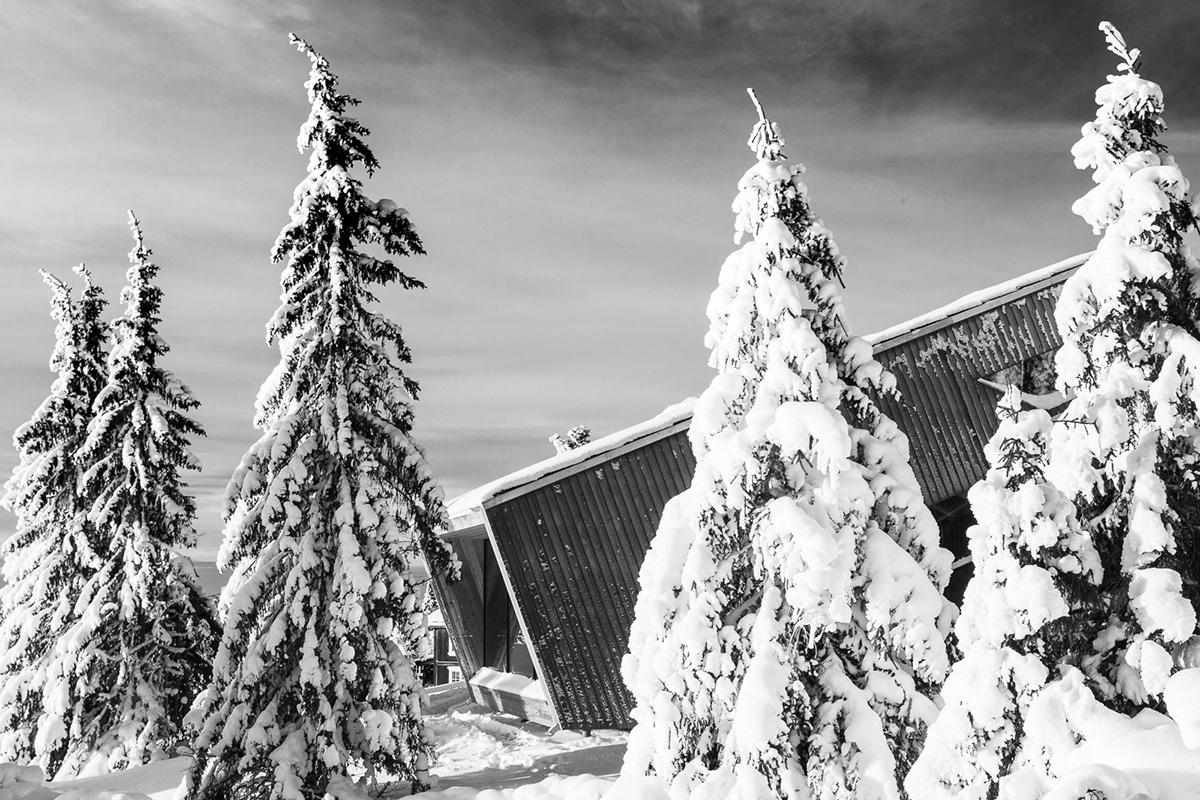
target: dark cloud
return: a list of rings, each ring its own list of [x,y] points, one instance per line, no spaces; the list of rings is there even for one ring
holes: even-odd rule
[[[547,0],[477,0],[441,4],[439,14],[420,16],[420,33],[461,59],[561,70],[583,82],[617,78],[629,82],[631,92],[646,89],[638,81],[692,91],[718,82],[736,85],[752,81],[777,94],[821,83],[831,90],[852,96],[864,111],[951,108],[995,118],[1074,120],[1091,108],[1091,87],[1115,64],[1096,28],[1100,19],[1111,19],[1146,56],[1145,74],[1170,88],[1186,89],[1200,66],[1200,51],[1190,44],[1200,18],[1200,5],[1190,0],[1146,4],[1135,0],[1020,0],[1016,2],[989,0],[698,0],[694,2],[606,2]],[[1180,90],[1174,98],[1176,117],[1190,120],[1200,115],[1200,98]],[[419,0],[413,0],[396,17],[415,21]]]

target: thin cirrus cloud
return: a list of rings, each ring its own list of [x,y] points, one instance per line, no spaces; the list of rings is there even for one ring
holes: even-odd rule
[[[164,337],[173,347],[168,364],[196,391],[208,437],[195,443],[205,471],[191,481],[200,505],[201,554],[215,551],[223,484],[256,433],[250,425],[254,398],[277,356],[263,340],[263,325],[277,303],[279,267],[268,256],[306,162],[295,148],[308,64],[285,41],[293,29],[327,54],[359,108],[383,168],[366,186],[410,209],[430,253],[405,265],[430,286],[423,292],[385,291],[381,308],[402,322],[416,358],[411,373],[423,384],[416,431],[449,495],[551,454],[547,435],[582,422],[602,434],[649,416],[707,383],[704,306],[732,242],[729,202],[751,157],[744,144],[754,117],[743,88],[754,84],[807,173],[814,202],[849,259],[847,305],[856,330],[879,329],[964,293],[1089,248],[1094,238],[1068,207],[1090,184],[1067,154],[1080,126],[1093,112],[1092,92],[1115,64],[1095,26],[1111,18],[1146,55],[1145,73],[1167,91],[1170,144],[1187,172],[1200,150],[1200,100],[1189,89],[1200,55],[1186,39],[1200,17],[1193,3],[1096,2],[693,0],[493,0],[265,3],[129,1],[113,4],[24,3],[0,35],[10,67],[0,73],[0,88],[10,112],[0,164],[6,190],[0,198],[0,430],[11,430],[28,417],[47,389],[51,326],[37,267],[65,273],[85,259],[115,299],[129,248],[123,210],[137,209],[164,272]],[[16,460],[6,440],[0,448],[0,471]]]

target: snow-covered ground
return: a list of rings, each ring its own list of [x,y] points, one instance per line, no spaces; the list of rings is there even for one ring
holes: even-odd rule
[[[430,691],[427,721],[438,744],[435,789],[417,796],[422,800],[669,800],[664,786],[651,778],[617,778],[625,747],[625,733],[605,730],[588,737],[572,732],[549,733],[546,729],[503,714],[491,714],[468,702],[463,683]],[[1147,710],[1131,719],[1107,710],[1070,680],[1041,714],[1038,729],[1043,737],[1068,737],[1074,744],[1062,750],[1054,768],[1063,781],[1048,794],[1037,778],[1022,773],[1005,780],[1007,796],[1016,800],[1078,797],[1073,788],[1110,787],[1109,800],[1193,800],[1200,795],[1200,748],[1189,749],[1173,720]],[[178,800],[188,758],[176,758],[113,774],[45,784],[33,780],[27,769],[0,765],[0,800]]]
[[[469,703],[463,683],[431,691],[427,723],[437,743],[437,759],[432,772],[439,778],[436,790],[420,796],[425,800],[456,800],[475,797],[482,789],[509,789],[541,781],[549,776],[599,776],[612,779],[618,771],[624,754],[625,733],[613,731],[595,731],[590,738],[569,730],[551,734],[544,728],[506,715],[489,713],[480,707]]]
[[[425,800],[459,800],[484,795],[483,800],[514,796],[520,799],[545,796],[543,791],[524,786],[545,781],[555,797],[594,798],[609,787],[620,766],[625,746],[625,733],[613,731],[596,731],[589,737],[568,730],[550,734],[545,728],[502,714],[494,714],[470,703],[464,683],[430,689],[426,721],[437,742],[437,761],[432,771],[439,782],[435,790],[418,796]],[[32,780],[32,774],[0,764],[0,800],[177,800],[190,759],[176,758],[121,772],[47,784]]]

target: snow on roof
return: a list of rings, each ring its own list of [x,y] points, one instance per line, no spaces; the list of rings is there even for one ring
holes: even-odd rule
[[[897,339],[914,337],[949,324],[966,312],[977,310],[982,306],[999,304],[1016,296],[1030,293],[1044,286],[1055,282],[1060,275],[1075,270],[1089,258],[1092,253],[1083,253],[1022,275],[1010,280],[973,292],[932,311],[864,337],[869,342],[877,347],[898,344]]]
[[[667,428],[691,417],[696,398],[691,397],[666,408],[656,416],[639,424],[621,430],[574,449],[563,452],[460,495],[449,502],[447,508],[453,528],[459,529],[483,522],[479,511],[485,502],[503,492],[583,462],[591,458]]]
[[[483,523],[482,507],[485,502],[508,490],[527,484],[669,427],[690,417],[697,398],[693,397],[668,407],[651,419],[614,433],[583,446],[554,456],[512,473],[458,496],[449,502],[447,507],[452,529],[459,530]],[[1029,293],[1054,282],[1063,274],[1078,268],[1091,256],[1086,252],[995,285],[973,292],[939,308],[886,329],[863,337],[877,347],[899,344],[898,340],[912,338],[950,324],[967,312],[980,310],[982,306],[997,305],[1014,297]]]

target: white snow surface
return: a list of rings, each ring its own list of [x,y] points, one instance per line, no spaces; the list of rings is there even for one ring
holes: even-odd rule
[[[1200,795],[1200,749],[1189,748],[1182,739],[1180,729],[1168,716],[1146,709],[1131,717],[1109,710],[1084,687],[1081,674],[1069,668],[1065,676],[1045,689],[1032,705],[1026,721],[1027,737],[1022,755],[1028,766],[1001,781],[1000,800],[1074,800],[1090,789],[1103,791],[1105,800],[1193,800]],[[1200,692],[1193,686],[1183,693],[1191,704],[1200,703]]]
[[[435,790],[418,795],[423,800],[456,800],[479,797],[488,800],[503,798],[598,798],[612,785],[624,754],[626,733],[598,730],[589,737],[565,730],[551,735],[545,728],[506,715],[485,713],[481,707],[461,702],[444,712],[426,716],[427,727],[437,743],[437,757],[431,771],[439,785]],[[128,770],[72,781],[43,783],[40,769],[0,763],[0,800],[180,800],[184,775],[192,762],[187,758],[175,758]],[[442,697],[430,697],[436,708],[465,697],[465,688],[461,683]],[[615,797],[655,797],[655,795],[616,795]]]
[[[471,684],[485,688],[504,691],[517,694],[523,698],[544,701],[548,700],[544,685],[540,680],[534,680],[524,676],[512,673],[498,671],[484,666],[470,680]]]
[[[591,738],[566,731],[551,735],[543,728],[507,716],[483,713],[480,707],[454,702],[463,697],[463,686],[431,692],[435,707],[451,709],[425,717],[439,749],[433,772],[439,782],[435,789],[416,796],[422,800],[668,800],[668,787],[657,778],[617,775],[625,748],[625,733],[598,730]],[[1187,734],[1167,716],[1146,711],[1131,719],[1105,709],[1074,679],[1067,677],[1041,700],[1036,721],[1044,741],[1067,736],[1072,745],[1056,752],[1052,771],[1061,777],[1049,782],[1045,775],[1023,770],[1004,780],[1001,800],[1073,800],[1089,788],[1116,789],[1110,798],[1131,800],[1142,790],[1155,800],[1191,800],[1200,795],[1200,747],[1188,748]],[[124,771],[80,780],[43,784],[38,769],[0,764],[0,800],[178,800],[189,759],[175,758]],[[1200,668],[1176,673],[1166,693],[1168,706],[1187,715],[1187,723],[1195,726],[1200,700]]]

